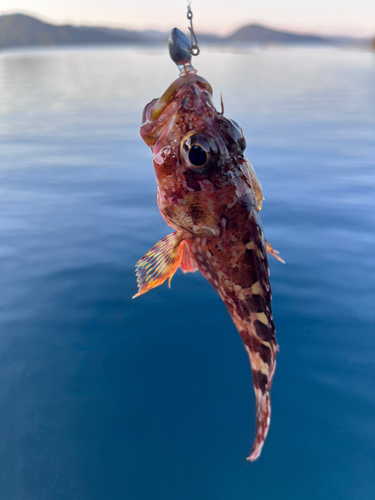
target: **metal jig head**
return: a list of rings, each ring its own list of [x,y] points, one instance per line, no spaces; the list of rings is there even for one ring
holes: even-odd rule
[[[193,74],[197,72],[191,64],[191,58],[198,55],[200,51],[194,30],[192,21],[193,15],[190,5],[188,5],[188,10],[187,17],[190,22],[191,42],[178,28],[174,28],[171,32],[168,43],[170,56],[180,70],[180,76],[188,73]]]

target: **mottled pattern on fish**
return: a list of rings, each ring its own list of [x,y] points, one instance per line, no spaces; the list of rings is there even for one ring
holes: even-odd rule
[[[158,188],[157,200],[162,216],[176,232],[165,237],[148,252],[137,264],[139,295],[171,278],[179,266],[185,272],[199,270],[217,291],[224,302],[241,336],[250,359],[256,400],[256,435],[249,459],[254,460],[259,456],[268,431],[270,420],[270,388],[275,368],[277,348],[272,312],[267,250],[277,257],[277,253],[264,239],[258,212],[261,208],[263,199],[262,191],[254,170],[244,154],[246,144],[241,128],[216,110],[211,100],[212,90],[207,82],[193,73],[177,79],[159,100],[154,100],[145,108],[141,135],[152,149]]]

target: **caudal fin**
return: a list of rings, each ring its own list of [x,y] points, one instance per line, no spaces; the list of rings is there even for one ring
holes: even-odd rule
[[[276,353],[278,349],[276,342],[264,341],[260,342],[252,342],[250,348],[247,344],[245,346],[249,356],[252,369],[252,374],[256,405],[256,433],[253,446],[247,460],[254,461],[260,456],[262,448],[266,439],[270,425],[271,410],[270,391],[272,381],[276,366]]]
[[[268,389],[264,392],[259,388],[255,387],[256,403],[256,434],[251,452],[247,458],[247,460],[252,461],[256,460],[260,455],[269,430],[270,422],[271,410],[270,395]]]

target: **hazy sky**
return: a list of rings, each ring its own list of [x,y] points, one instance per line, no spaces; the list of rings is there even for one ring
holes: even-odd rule
[[[259,1],[243,0],[194,0],[192,3],[195,25],[198,31],[207,31],[226,34],[243,25],[256,22],[283,29],[290,29],[302,32],[315,32],[325,34],[343,34],[363,36],[375,36],[375,0],[263,0]],[[186,12],[187,0],[60,0],[0,0],[0,14],[19,12],[35,15],[49,22],[97,25],[106,25],[136,29],[153,28],[168,30],[175,26],[182,28],[187,27]]]

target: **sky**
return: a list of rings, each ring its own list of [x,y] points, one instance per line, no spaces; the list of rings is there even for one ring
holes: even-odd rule
[[[201,32],[210,32],[225,35],[246,24],[259,23],[275,28],[291,30],[304,33],[309,32],[328,35],[375,36],[375,0],[262,0],[257,2],[248,0],[192,0],[195,29]],[[152,28],[168,31],[176,26],[183,30],[188,25],[186,18],[187,0],[66,0],[62,1],[50,0],[0,0],[0,15],[18,12],[29,14],[56,24],[74,24],[97,25],[135,29],[147,29]]]

